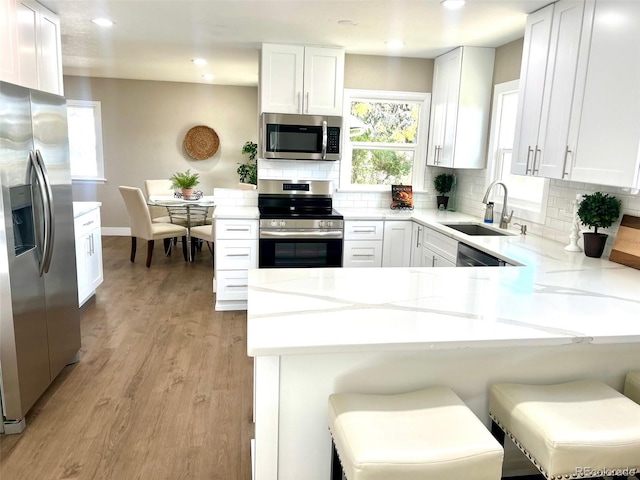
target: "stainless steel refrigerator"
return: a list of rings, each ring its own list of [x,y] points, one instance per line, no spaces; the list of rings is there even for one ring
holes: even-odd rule
[[[67,122],[66,102],[63,97],[0,82],[0,362],[0,390],[3,420],[0,430],[6,433],[18,433],[25,427],[25,415],[64,367],[77,359],[80,346],[80,332]]]

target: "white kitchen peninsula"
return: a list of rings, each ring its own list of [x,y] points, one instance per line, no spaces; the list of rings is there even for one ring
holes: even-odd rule
[[[487,393],[491,384],[498,381],[559,382],[577,378],[598,378],[621,390],[625,372],[640,369],[640,296],[640,271],[603,260],[565,252],[561,244],[534,236],[475,238],[474,243],[524,266],[499,268],[407,268],[251,270],[249,274],[248,323],[248,355],[255,357],[255,480],[325,480],[329,478],[330,439],[327,427],[327,396],[334,392],[397,393],[442,383],[451,387],[488,426]],[[519,452],[508,446],[505,458],[505,474],[517,474],[529,468]],[[424,225],[447,230],[424,217]]]

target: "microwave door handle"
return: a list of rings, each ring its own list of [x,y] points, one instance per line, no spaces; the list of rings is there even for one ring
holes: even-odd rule
[[[322,160],[326,159],[327,149],[328,134],[327,121],[323,119],[322,126]]]

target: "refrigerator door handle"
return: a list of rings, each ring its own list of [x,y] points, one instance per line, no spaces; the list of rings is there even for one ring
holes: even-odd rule
[[[51,264],[51,260],[53,252],[55,233],[55,222],[54,215],[53,194],[46,167],[40,151],[36,150],[35,152],[36,158],[42,173],[44,181],[44,188],[47,194],[46,213],[49,219],[48,226],[48,235],[46,245],[47,246],[46,253],[43,259],[43,263],[45,264],[44,273],[48,273]]]
[[[46,181],[38,160],[36,152],[32,151],[29,154],[29,158],[32,169],[32,173],[35,173],[35,183],[39,191],[42,202],[42,215],[44,226],[43,237],[41,240],[41,246],[42,250],[40,263],[39,274],[41,278],[48,270],[47,259],[50,255],[50,248],[51,222],[52,218],[50,214],[51,211],[49,199],[50,199],[46,186]]]

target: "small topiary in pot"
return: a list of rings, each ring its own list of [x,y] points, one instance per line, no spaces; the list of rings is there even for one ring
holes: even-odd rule
[[[583,232],[585,255],[590,257],[599,258],[603,253],[608,234],[598,233],[598,228],[608,228],[620,217],[621,201],[615,197],[600,192],[596,192],[592,194],[584,194],[579,206],[577,214],[582,224],[590,228],[594,227],[594,232]]]

